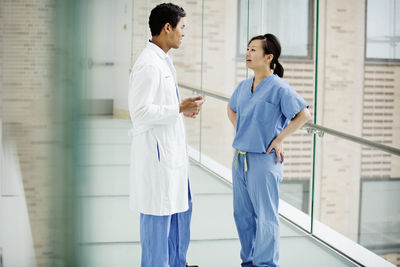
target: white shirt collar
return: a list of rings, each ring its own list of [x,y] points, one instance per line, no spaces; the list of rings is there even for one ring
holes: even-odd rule
[[[160,58],[164,59],[169,58],[169,55],[162,50],[159,46],[153,43],[149,40],[148,45],[147,43],[147,47],[153,50]]]

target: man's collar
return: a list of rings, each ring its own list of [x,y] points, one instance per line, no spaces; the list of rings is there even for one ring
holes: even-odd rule
[[[164,59],[169,57],[168,54],[163,51],[160,47],[149,40],[149,43],[148,41],[147,47],[153,50],[160,58]]]

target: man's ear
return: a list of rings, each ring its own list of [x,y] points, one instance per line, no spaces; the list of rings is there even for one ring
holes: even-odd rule
[[[163,28],[163,30],[167,33],[171,32],[172,28],[173,27],[169,24],[171,23],[166,23]]]

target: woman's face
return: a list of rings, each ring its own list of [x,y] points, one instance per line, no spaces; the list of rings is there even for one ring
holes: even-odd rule
[[[253,40],[248,46],[246,54],[246,67],[247,67],[253,70],[261,68],[265,68],[270,65],[269,64],[273,58],[269,59],[272,55],[265,55],[262,46],[262,40]]]

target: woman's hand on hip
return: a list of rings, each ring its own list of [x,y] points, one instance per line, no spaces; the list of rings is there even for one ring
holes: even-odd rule
[[[271,143],[266,153],[269,154],[274,148],[277,159],[276,164],[280,163],[279,162],[283,163],[284,161],[284,157],[283,146],[282,141],[276,138]]]

